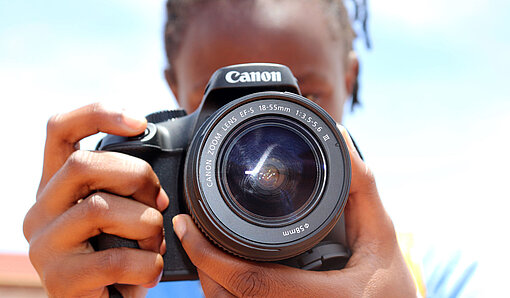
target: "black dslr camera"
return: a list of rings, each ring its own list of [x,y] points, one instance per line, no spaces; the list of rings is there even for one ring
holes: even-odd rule
[[[327,270],[343,268],[350,255],[346,244],[342,213],[348,197],[351,175],[350,160],[346,144],[332,118],[319,106],[301,95],[295,78],[286,66],[275,64],[242,64],[221,68],[215,72],[208,83],[201,105],[194,113],[188,115],[182,110],[162,111],[147,116],[148,125],[144,134],[130,138],[108,135],[98,144],[98,149],[124,153],[146,160],[152,167],[171,200],[168,209],[163,212],[167,252],[164,256],[163,280],[176,280],[197,279],[196,269],[190,261],[173,231],[171,218],[180,213],[189,213],[203,233],[218,246],[231,253],[250,260],[276,262],[307,270]],[[124,246],[137,247],[136,241],[102,233],[96,240],[96,249]]]

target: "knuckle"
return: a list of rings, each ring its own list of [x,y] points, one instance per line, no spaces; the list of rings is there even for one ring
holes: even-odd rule
[[[119,278],[121,274],[125,271],[128,260],[125,259],[125,253],[126,248],[112,248],[114,249],[109,249],[102,252],[96,262],[94,271],[99,272],[103,272],[114,277],[115,279]]]
[[[35,269],[38,269],[39,267],[39,258],[41,251],[41,249],[39,249],[43,246],[39,245],[40,240],[39,242],[37,238],[38,237],[34,237],[30,243],[28,254],[30,262],[31,262]]]
[[[148,283],[155,280],[159,275],[162,271],[164,266],[163,264],[164,264],[162,256],[157,256],[157,258],[155,262],[153,263],[149,263],[148,266],[150,266],[146,278],[145,283]]]
[[[35,212],[34,210],[35,204],[27,213],[25,216],[23,223],[23,232],[26,240],[30,242],[31,237],[34,229],[33,217],[34,217],[33,213]]]
[[[164,226],[164,218],[162,213],[155,209],[152,209],[155,214],[156,218],[155,219],[156,225],[158,229],[158,232],[161,232],[163,230]]]
[[[54,135],[56,131],[60,128],[61,124],[62,114],[56,114],[52,116],[51,116],[47,122],[46,130],[48,135]]]
[[[145,219],[150,225],[153,229],[152,231],[153,233],[152,234],[160,234],[163,227],[163,215],[157,210],[153,208],[149,208],[144,212],[142,221],[143,220]]]
[[[72,172],[75,173],[80,173],[85,171],[87,166],[91,159],[91,155],[89,152],[85,151],[77,150],[79,151],[74,151],[68,158],[66,161],[65,165],[64,165],[67,170]]]
[[[95,122],[97,132],[101,131],[99,128],[100,124],[103,124],[110,121],[106,119],[113,120],[117,122],[121,122],[122,117],[122,113],[118,111],[113,110],[109,108],[104,104],[100,102],[96,102],[91,104],[86,107],[87,112],[93,120],[94,124]]]
[[[156,240],[159,248],[160,243],[161,245],[163,230],[163,218],[162,214],[158,211],[152,208],[147,208],[140,217],[140,223],[143,224],[144,229],[144,238],[139,240],[145,244],[148,243],[154,243]]]
[[[106,109],[103,103],[99,102],[94,102],[96,103],[93,103],[88,106],[87,105],[88,112],[94,115],[101,115],[105,113],[106,111]]]
[[[96,133],[101,131],[100,127],[105,123],[106,119],[110,117],[112,113],[108,111],[104,104],[100,102],[96,102],[85,107],[87,113],[90,120],[91,126],[95,128]],[[120,116],[116,113],[117,120],[118,120]]]
[[[143,194],[147,193],[147,191],[151,191],[154,186],[154,173],[151,166],[145,161],[139,158],[134,157],[125,155],[119,155],[115,153],[118,158],[123,170],[126,188],[126,191],[132,194],[136,193]]]
[[[138,160],[139,166],[142,172],[142,176],[144,177],[143,182],[144,180],[144,186],[152,188],[152,187],[156,187],[159,188],[159,181],[155,175],[155,174],[152,168],[149,163],[143,160],[139,159]]]
[[[78,150],[71,153],[64,164],[62,168],[62,172],[68,177],[79,180],[84,187],[88,187],[89,193],[92,189],[92,185],[94,181],[92,173],[96,171],[90,171],[98,168],[93,165],[98,162],[96,162],[94,153],[88,151]]]
[[[56,263],[59,256],[55,254],[55,251],[50,248],[52,246],[45,240],[48,238],[43,235],[36,235],[30,242],[28,253],[29,259],[32,265],[39,275],[42,281],[46,280],[51,279],[51,272],[53,272],[52,268],[52,264]]]
[[[97,220],[101,218],[104,218],[108,216],[109,208],[110,210],[108,201],[106,197],[103,193],[94,193],[88,197],[84,200],[85,204],[83,204],[83,208],[86,209],[82,211],[82,215],[89,220]]]
[[[236,294],[237,295],[243,297],[259,297],[268,296],[270,292],[271,285],[269,281],[261,270],[257,268],[248,268],[250,269],[245,269],[241,272],[237,272],[231,275],[228,279],[228,284],[232,286]]]
[[[144,192],[147,192],[154,196],[158,193],[160,186],[159,180],[153,170],[149,163],[143,160],[137,158],[136,161],[134,159],[132,165],[134,173],[138,173],[137,177],[132,177],[135,178],[136,187]]]

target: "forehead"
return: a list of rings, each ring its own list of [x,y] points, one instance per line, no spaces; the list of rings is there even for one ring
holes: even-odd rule
[[[183,37],[181,46],[174,62],[174,66],[178,74],[198,79],[197,84],[204,84],[215,70],[221,67],[238,63],[259,62],[268,62],[279,63],[289,66],[296,76],[321,69],[330,70],[334,68],[343,69],[343,51],[341,38],[334,38],[331,31],[330,20],[321,1],[283,0],[277,1],[261,0],[259,1],[208,1],[195,7]]]

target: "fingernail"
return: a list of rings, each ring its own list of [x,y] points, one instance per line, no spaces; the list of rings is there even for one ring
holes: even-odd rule
[[[169,203],[169,199],[166,193],[163,188],[160,188],[160,191],[156,199],[156,205],[159,211],[163,211],[164,210],[168,207]]]
[[[131,112],[124,110],[123,109],[122,116],[122,120],[125,125],[129,128],[133,130],[138,131],[146,127],[147,121],[145,117],[137,115]]]
[[[179,239],[182,240],[182,238],[184,235],[186,231],[186,224],[185,219],[181,216],[180,215],[176,215],[172,220],[173,226],[174,231]]]

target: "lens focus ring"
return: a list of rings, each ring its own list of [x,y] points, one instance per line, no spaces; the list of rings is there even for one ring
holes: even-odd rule
[[[229,103],[209,117],[196,134],[190,145],[185,163],[184,186],[186,200],[190,213],[204,233],[217,244],[231,253],[253,260],[272,261],[290,258],[310,249],[329,233],[340,217],[346,202],[350,183],[350,164],[347,147],[335,123],[325,111],[312,102],[298,95],[278,92],[262,92],[249,95]]]

